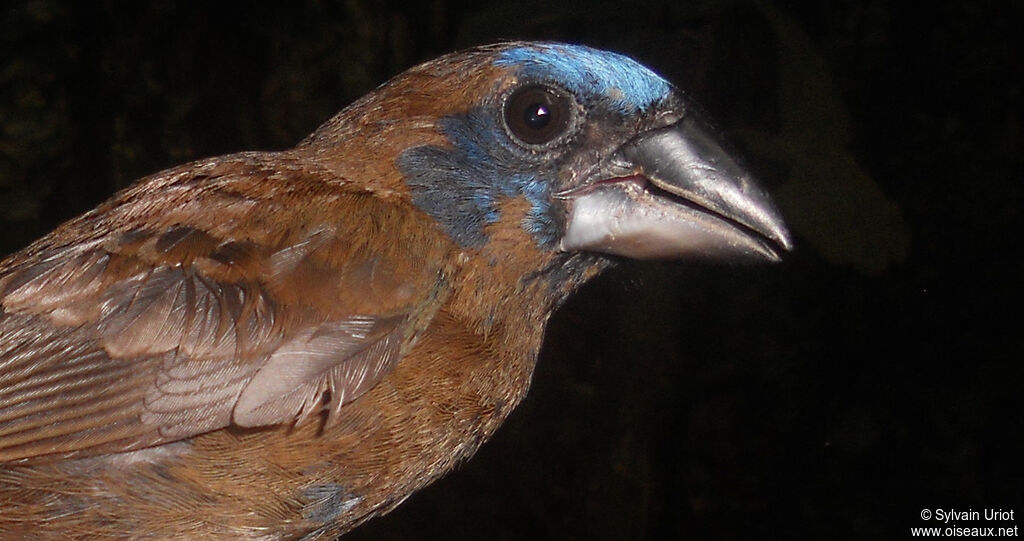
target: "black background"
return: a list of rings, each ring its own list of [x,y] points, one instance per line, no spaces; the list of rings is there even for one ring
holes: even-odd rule
[[[527,1],[397,3],[360,0],[270,4],[96,3],[39,0],[4,3],[0,16],[0,251],[12,252],[141,176],[200,157],[242,150],[288,148],[349,102],[411,65],[451,50],[501,39],[548,39],[577,42],[630,54],[689,91],[747,153],[750,165],[772,190],[797,239],[797,250],[780,265],[741,267],[704,264],[626,262],[589,285],[554,317],[527,400],[476,457],[396,510],[353,533],[351,539],[596,539],[905,538],[911,526],[941,525],[920,520],[921,509],[1024,509],[1020,337],[1022,130],[1021,3],[1017,2],[804,2],[599,2],[559,6]],[[1015,522],[966,523],[960,526],[1020,526]]]

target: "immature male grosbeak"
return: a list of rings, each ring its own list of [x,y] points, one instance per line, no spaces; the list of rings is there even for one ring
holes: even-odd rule
[[[295,148],[281,152],[248,152],[202,160],[149,176],[0,263],[0,539],[126,538],[328,539],[392,508],[472,454],[499,426],[526,393],[549,315],[568,295],[615,257],[750,256],[774,261],[791,243],[768,198],[721,148],[690,104],[665,80],[627,57],[580,46],[521,42],[475,48],[412,68],[345,109]]]

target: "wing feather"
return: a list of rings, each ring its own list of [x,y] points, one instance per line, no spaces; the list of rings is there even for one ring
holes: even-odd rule
[[[441,245],[409,233],[409,245],[368,243],[357,227],[383,228],[393,232],[434,231],[391,207],[378,209],[378,220],[309,224],[310,216],[374,213],[373,206],[391,206],[364,193],[342,197],[298,173],[266,173],[250,203],[238,204],[254,166],[217,163],[221,176],[173,171],[155,177],[94,212],[68,224],[26,250],[0,262],[0,463],[54,454],[81,455],[133,449],[172,441],[235,424],[244,427],[297,422],[327,407],[329,423],[344,405],[371,389],[396,364],[412,323],[425,324],[420,313],[434,313],[425,304],[437,302],[441,255],[427,248]],[[268,203],[267,190],[300,190],[317,212]],[[180,186],[200,177],[210,205],[221,209],[219,216],[195,205]]]

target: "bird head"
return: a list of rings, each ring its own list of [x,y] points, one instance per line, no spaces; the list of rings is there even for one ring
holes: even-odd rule
[[[715,133],[688,99],[656,73],[626,56],[576,45],[514,42],[488,46],[449,55],[408,70],[344,111],[311,136],[304,146],[325,149],[354,144],[357,149],[378,149],[366,155],[391,155],[396,159],[387,164],[353,160],[353,152],[340,152],[346,159],[341,178],[367,177],[366,171],[376,169],[374,192],[406,199],[434,219],[453,240],[468,250],[487,244],[496,226],[522,229],[542,252],[555,253],[592,252],[637,258],[720,257],[744,256],[772,260],[791,247],[788,232],[768,196],[716,139]],[[512,201],[521,203],[522,213],[505,212]]]

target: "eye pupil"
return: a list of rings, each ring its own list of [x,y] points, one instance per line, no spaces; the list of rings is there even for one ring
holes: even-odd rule
[[[539,130],[542,129],[550,123],[551,117],[551,113],[548,107],[541,103],[537,103],[528,108],[524,117],[524,122],[531,128]]]
[[[504,114],[505,125],[512,136],[520,142],[527,145],[545,145],[564,136],[570,127],[570,122],[573,112],[573,101],[570,95],[559,89],[543,85],[527,85],[516,90],[506,99]]]

